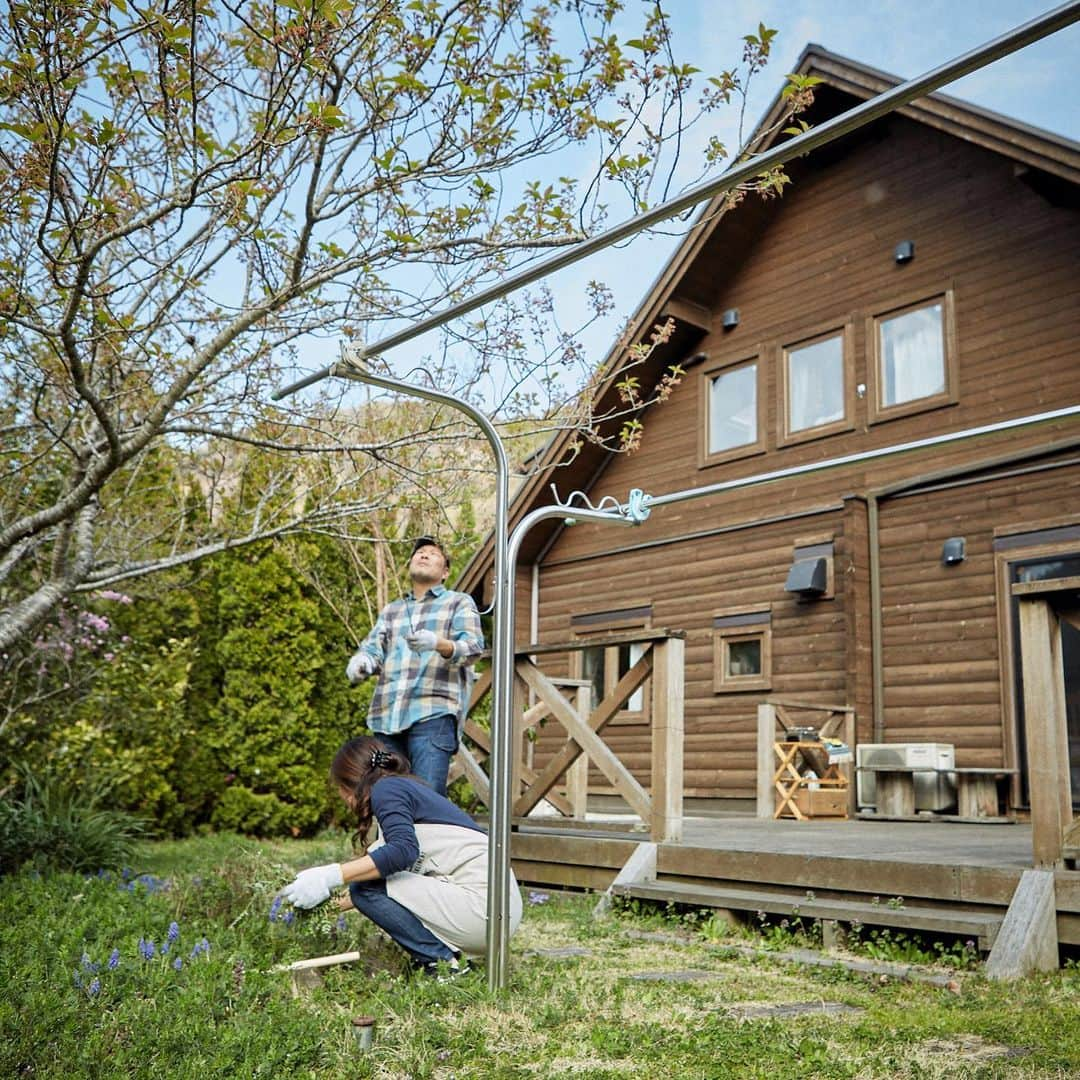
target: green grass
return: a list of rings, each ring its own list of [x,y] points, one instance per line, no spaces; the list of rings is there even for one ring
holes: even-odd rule
[[[340,930],[327,930],[325,918],[271,923],[268,902],[293,868],[345,856],[346,837],[330,833],[313,841],[264,844],[227,836],[148,845],[127,874],[94,876],[26,871],[0,880],[0,1076],[213,1078],[500,1077],[668,1078],[747,1077],[1070,1077],[1080,1073],[1080,971],[1075,968],[1013,984],[991,984],[974,972],[951,972],[952,988],[787,963],[768,949],[778,942],[746,930],[731,930],[708,917],[671,920],[652,912],[622,912],[599,924],[590,918],[594,897],[556,897],[526,905],[526,919],[512,943],[510,985],[500,996],[489,993],[482,973],[445,985],[407,977],[400,953],[356,915]],[[327,970],[322,984],[294,998],[289,977],[271,969],[285,960],[359,948],[363,962]],[[377,1017],[374,1049],[361,1053],[352,1037],[351,1018],[361,1013]],[[814,1003],[849,1007],[828,1015],[769,1015],[768,1006]],[[576,948],[588,955],[544,955]],[[681,982],[656,977],[682,973]]]

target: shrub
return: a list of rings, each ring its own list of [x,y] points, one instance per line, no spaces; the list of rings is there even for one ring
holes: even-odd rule
[[[91,872],[100,868],[118,869],[131,859],[136,843],[146,835],[143,822],[129,813],[103,805],[107,792],[100,785],[84,784],[77,788],[62,785],[55,779],[40,779],[24,770],[21,795],[0,800],[0,872],[9,873],[26,863],[72,872]]]
[[[298,571],[295,562],[307,559],[325,579],[346,572],[331,548],[308,541],[287,554],[278,545],[256,545],[215,564],[216,621],[221,632],[214,647],[221,678],[203,724],[204,740],[220,764],[225,785],[211,819],[215,827],[262,835],[310,834],[329,819],[337,806],[326,776],[331,759],[344,740],[362,731],[362,696],[350,691],[342,673],[348,652],[340,643],[340,622]]]

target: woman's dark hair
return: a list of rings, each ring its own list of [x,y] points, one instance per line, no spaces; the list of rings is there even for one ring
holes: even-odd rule
[[[349,740],[338,751],[330,767],[330,778],[338,787],[351,793],[357,817],[357,830],[353,838],[356,845],[366,847],[364,840],[372,824],[371,790],[376,781],[387,775],[413,776],[409,759],[389,745],[371,736],[363,736]]]

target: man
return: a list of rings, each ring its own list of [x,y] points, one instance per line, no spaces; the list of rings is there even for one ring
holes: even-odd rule
[[[409,758],[414,774],[428,782],[439,794],[445,795],[450,761],[457,748],[460,728],[464,721],[472,679],[470,666],[485,648],[479,615],[471,596],[445,588],[451,561],[439,541],[426,536],[415,539],[409,565],[412,591],[384,607],[376,624],[346,667],[346,676],[354,684],[377,672],[380,676],[370,703],[367,722],[370,730]]]

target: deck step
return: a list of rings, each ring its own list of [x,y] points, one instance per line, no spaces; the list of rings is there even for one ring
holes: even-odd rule
[[[671,902],[749,912],[763,911],[767,913],[869,925],[894,927],[908,930],[947,933],[976,939],[981,950],[988,950],[993,944],[1004,917],[1004,911],[977,911],[948,907],[904,903],[891,906],[888,902],[876,903],[854,899],[809,897],[806,893],[759,890],[661,880],[657,881],[629,883],[612,887],[613,895],[663,902]]]

